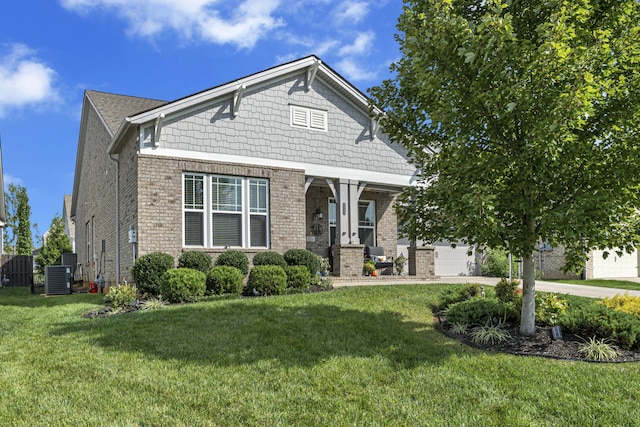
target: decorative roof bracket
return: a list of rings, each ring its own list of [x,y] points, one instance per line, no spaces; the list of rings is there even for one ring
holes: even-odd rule
[[[309,91],[316,76],[318,69],[322,62],[319,59],[314,62],[314,64],[307,69],[305,91]]]
[[[232,116],[235,118],[238,114],[239,109],[242,98],[246,89],[246,85],[240,85],[236,90],[233,95],[232,106]]]
[[[380,128],[380,123],[379,125],[378,121],[373,118],[371,120],[371,125],[370,138],[372,142],[375,138]]]
[[[164,119],[165,119],[165,115],[164,113],[160,113],[157,117],[156,119],[154,131],[154,144],[156,144],[159,142]]]

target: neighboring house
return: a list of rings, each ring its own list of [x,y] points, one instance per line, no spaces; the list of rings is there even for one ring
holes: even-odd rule
[[[382,246],[389,257],[397,254],[397,218],[393,207],[397,194],[414,180],[415,168],[407,162],[406,149],[389,141],[369,115],[368,98],[315,56],[309,56],[170,102],[90,91],[84,96],[70,216],[76,226],[78,263],[84,280],[93,280],[102,271],[107,285],[131,279],[130,269],[136,257],[155,251],[167,252],[177,259],[183,251],[197,250],[209,253],[214,259],[227,248],[240,248],[251,258],[260,251],[271,250],[282,253],[291,248],[306,248],[324,257],[333,256],[335,276],[354,276],[362,274],[363,245]],[[433,249],[419,248],[408,254],[414,261],[408,270],[421,277],[433,276]]]
[[[72,195],[64,195],[62,215],[62,219],[65,227],[65,233],[68,237],[72,247],[73,252],[75,253],[75,225],[72,219],[71,211],[72,201]]]

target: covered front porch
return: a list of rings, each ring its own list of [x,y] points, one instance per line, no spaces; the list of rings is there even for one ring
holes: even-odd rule
[[[305,185],[306,209],[306,245],[307,249],[323,257],[328,258],[332,268],[332,274],[337,278],[362,277],[364,260],[365,246],[383,248],[386,259],[392,261],[397,257],[398,225],[394,204],[403,187],[398,185],[393,185],[343,178],[333,178],[317,176],[307,176]],[[408,274],[413,277],[427,279],[435,277],[434,252],[432,247],[420,247],[410,246],[408,250]],[[388,268],[380,273],[392,275],[397,274],[395,268]]]

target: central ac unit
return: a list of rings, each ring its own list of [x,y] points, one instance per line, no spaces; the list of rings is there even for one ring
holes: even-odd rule
[[[47,266],[45,269],[45,294],[50,295],[57,295],[72,294],[72,280],[73,282],[72,270],[70,266]]]

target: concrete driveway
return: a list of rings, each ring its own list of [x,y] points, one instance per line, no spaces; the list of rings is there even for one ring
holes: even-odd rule
[[[456,284],[477,283],[483,285],[494,286],[501,279],[481,276],[447,276],[432,280],[420,280],[416,281],[408,280],[404,277],[396,283],[391,280],[378,281],[369,279],[361,281],[348,281],[342,282],[337,279],[334,283],[334,287],[355,286],[405,284],[441,284],[439,283]],[[640,291],[597,287],[591,286],[577,285],[543,281],[536,281],[536,290],[540,291],[574,295],[600,299],[606,297],[610,297],[627,292],[633,296],[640,296]],[[640,278],[617,278],[620,280],[635,281],[640,283]]]

